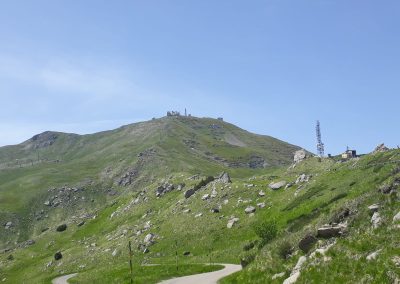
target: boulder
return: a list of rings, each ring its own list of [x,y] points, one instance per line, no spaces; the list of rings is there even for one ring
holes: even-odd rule
[[[186,213],[186,214],[191,212],[191,209],[186,209],[181,212],[185,213]]]
[[[85,223],[85,221],[82,221],[76,225],[79,227],[80,227],[84,225]]]
[[[294,163],[298,163],[306,159],[307,157],[307,152],[303,149],[299,150],[294,153]]]
[[[228,221],[227,226],[228,229],[231,229],[239,220],[239,218],[234,218],[236,217],[232,218]]]
[[[265,196],[265,192],[261,190],[258,194],[260,197],[264,197]]]
[[[342,231],[342,227],[340,226],[325,225],[317,230],[317,237],[322,238],[328,238],[337,237],[341,236]]]
[[[245,213],[248,214],[254,213],[256,210],[256,208],[252,206],[248,206],[245,210]]]
[[[219,181],[226,184],[229,183],[231,183],[231,180],[229,174],[225,172],[224,172],[218,177],[218,181]]]
[[[148,245],[148,244],[152,244],[154,241],[155,235],[151,233],[150,233],[146,235],[144,239],[144,243]]]
[[[199,213],[195,215],[195,218],[198,218],[203,216],[203,213]]]
[[[371,220],[372,226],[374,229],[378,228],[381,224],[382,223],[382,219],[379,213],[380,212],[375,212],[372,217]]]
[[[56,252],[54,256],[54,258],[56,261],[62,259],[62,257],[63,257],[61,252]]]
[[[305,253],[309,253],[308,252],[317,241],[317,240],[314,236],[310,235],[306,235],[303,239],[302,238],[298,245],[301,250]]]
[[[218,213],[221,211],[217,208],[214,208],[209,211],[212,213]]]
[[[272,190],[277,190],[285,186],[288,183],[285,181],[279,181],[281,182],[271,183],[269,184],[269,188],[274,189]]]
[[[63,225],[59,225],[56,229],[57,232],[62,232],[66,230],[67,229],[67,225],[65,224],[61,224]]]
[[[116,249],[114,249],[113,253],[112,251],[112,256],[115,257],[119,255],[119,251]]]
[[[196,190],[193,188],[190,189],[186,191],[185,190],[184,196],[186,199],[189,198],[194,194],[195,194]]]

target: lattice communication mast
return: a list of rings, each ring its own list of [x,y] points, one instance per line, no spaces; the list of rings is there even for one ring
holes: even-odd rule
[[[317,143],[317,152],[320,157],[324,157],[324,145],[321,138],[321,134],[320,123],[318,119],[316,127]]]

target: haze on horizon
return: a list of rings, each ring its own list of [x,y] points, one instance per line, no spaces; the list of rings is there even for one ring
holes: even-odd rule
[[[400,40],[398,36],[400,2],[396,1],[385,1],[385,5],[376,1],[235,1],[84,1],[23,1],[18,0],[0,2],[0,146],[19,143],[45,130],[79,133],[90,133],[115,128],[125,124],[164,116],[167,110],[187,111],[198,117],[223,117],[227,121],[247,130],[260,134],[270,135],[315,152],[315,121],[320,120],[327,153],[340,153],[348,146],[362,153],[369,152],[378,144],[384,142],[392,148],[400,144],[400,134],[397,130],[400,82]]]

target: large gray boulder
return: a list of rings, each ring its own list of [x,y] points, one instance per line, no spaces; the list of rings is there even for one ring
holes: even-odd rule
[[[317,237],[324,238],[328,238],[337,237],[341,236],[342,232],[342,227],[340,226],[325,225],[322,227],[317,229]]]
[[[372,226],[374,229],[378,228],[381,224],[382,223],[382,219],[379,213],[380,212],[375,212],[372,217],[371,220]]]
[[[288,183],[285,181],[279,181],[281,182],[271,183],[269,184],[269,188],[274,189],[272,190],[277,190],[285,186]]]
[[[314,236],[310,235],[306,235],[299,243],[299,247],[303,252],[307,253],[317,241],[317,240]]]
[[[246,215],[247,214],[254,213],[256,210],[256,208],[252,206],[248,206],[245,210]]]
[[[229,174],[225,172],[224,172],[218,177],[218,181],[219,181],[226,184],[229,183],[231,183],[231,180]]]

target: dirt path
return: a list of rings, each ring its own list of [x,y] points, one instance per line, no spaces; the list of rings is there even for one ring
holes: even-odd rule
[[[223,278],[227,276],[239,271],[243,268],[239,265],[227,264],[219,264],[225,266],[225,268],[221,270],[212,272],[199,274],[171,279],[160,282],[159,284],[189,284],[187,283],[194,284],[217,284],[218,281]]]
[[[52,281],[52,284],[68,284],[68,279],[69,279],[77,275],[77,273],[72,274],[66,275],[53,279]]]

